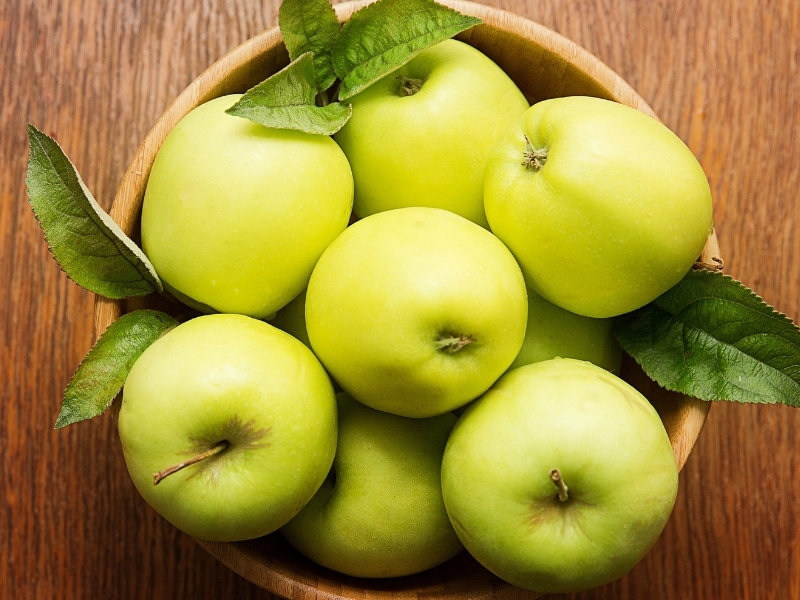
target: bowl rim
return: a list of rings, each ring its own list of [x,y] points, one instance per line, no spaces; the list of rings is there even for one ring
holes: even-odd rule
[[[289,60],[277,25],[261,32],[238,46],[207,68],[179,94],[157,120],[137,150],[117,190],[109,214],[128,236],[137,229],[144,187],[152,165],[152,159],[173,126],[196,105],[227,92],[220,79],[277,47],[285,64]],[[230,569],[269,592],[291,599],[314,597],[319,600],[343,600],[353,598],[372,600],[442,597],[442,583],[428,578],[424,587],[414,587],[415,575],[404,579],[417,591],[410,591],[408,585],[380,582],[368,589],[359,585],[363,580],[349,579],[321,568],[319,575],[301,580],[290,570],[274,565],[265,565],[257,541],[223,543],[195,540],[199,545]],[[534,21],[502,9],[464,0],[436,0],[442,4],[482,20],[480,27],[510,30],[566,61],[605,90],[613,100],[633,107],[653,117],[658,118],[650,106],[623,78],[590,52],[570,39]],[[680,434],[672,442],[678,468],[683,467],[703,428],[711,403],[676,394],[682,400],[681,409],[672,424]],[[446,595],[452,598],[472,598],[529,600],[540,596],[517,588],[486,572],[477,578],[481,589],[454,590]],[[94,320],[96,338],[125,311],[126,302],[95,296]],[[332,6],[340,22],[347,20],[354,12],[375,0],[351,0]],[[476,562],[457,558],[452,560],[458,568],[483,570]],[[717,248],[716,235],[712,232],[710,244]],[[456,578],[451,568],[445,577]],[[656,385],[652,382],[641,381],[642,386]]]

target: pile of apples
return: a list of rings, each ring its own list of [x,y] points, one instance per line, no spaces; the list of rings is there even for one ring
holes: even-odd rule
[[[611,333],[611,318],[643,306],[680,281],[700,254],[711,228],[711,194],[703,170],[687,147],[661,123],[633,109],[593,97],[557,98],[530,105],[512,80],[484,54],[461,42],[450,40],[429,47],[391,74],[352,97],[352,118],[333,137],[267,127],[225,113],[238,96],[219,97],[191,111],[167,137],[152,167],[142,208],[141,245],[170,294],[199,313],[155,341],[133,365],[124,387],[118,424],[125,460],[136,487],[153,508],[186,533],[205,540],[234,541],[280,532],[297,550],[327,568],[358,577],[399,577],[432,568],[467,550],[485,567],[511,584],[540,592],[576,591],[615,580],[634,566],[655,543],[672,511],[677,491],[677,466],[662,422],[645,398],[616,375],[621,353]]]

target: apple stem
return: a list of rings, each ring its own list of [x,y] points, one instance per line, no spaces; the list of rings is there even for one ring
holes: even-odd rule
[[[153,475],[153,484],[156,485],[164,479],[188,466],[192,465],[218,454],[227,448],[229,444],[226,440],[223,440],[216,445],[208,450],[190,458],[182,462],[167,468],[158,472]]]
[[[548,155],[548,151],[546,148],[536,149],[532,146],[526,135],[526,150],[523,154],[523,161],[521,164],[528,170],[533,170],[537,172],[545,165]]]
[[[448,353],[453,354],[459,351],[466,346],[476,341],[471,335],[459,334],[457,335],[447,335],[439,338],[436,342],[438,349]]]
[[[568,487],[564,482],[561,473],[559,469],[556,468],[550,471],[550,477],[556,487],[558,491],[558,498],[560,502],[565,502],[569,499],[568,492]]]
[[[420,91],[424,80],[416,78],[410,78],[401,74],[396,77],[401,83],[399,91],[399,95],[403,97],[413,96],[415,94]]]

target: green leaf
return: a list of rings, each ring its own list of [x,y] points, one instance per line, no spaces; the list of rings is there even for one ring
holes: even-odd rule
[[[98,205],[70,161],[57,143],[51,138],[29,124],[28,129],[30,153],[26,181],[30,203],[43,231],[45,239],[55,260],[71,279],[83,288],[108,298],[119,299],[162,291],[162,284],[152,265],[141,250]]]
[[[232,115],[242,117],[271,128],[300,130],[311,134],[331,135],[340,129],[349,118],[352,110],[351,106],[335,102],[322,107],[315,106],[314,102],[317,91],[314,82],[314,68],[311,52],[302,55],[283,69],[249,90],[230,108],[226,112]]]
[[[334,9],[329,0],[283,0],[279,9],[279,27],[291,60],[294,61],[306,52],[312,52],[313,56],[316,90],[325,91],[337,80],[331,62],[331,53],[340,28]]]
[[[145,309],[125,314],[110,325],[97,341],[81,363],[66,389],[61,410],[54,427],[60,428],[76,422],[95,417],[105,412],[121,389],[132,366],[145,349],[165,333],[177,325],[178,321],[160,311]]]
[[[379,0],[355,12],[343,26],[333,48],[332,61],[334,71],[341,81],[338,99],[345,100],[407,62],[426,47],[445,40],[481,22],[478,18],[467,16],[431,0]]]
[[[664,388],[704,400],[726,400],[747,403],[779,403],[797,407],[800,403],[800,330],[787,316],[776,311],[743,284],[722,273],[694,269],[688,273],[681,282],[647,306],[616,319],[614,326],[616,336],[624,350],[640,364],[646,374]]]

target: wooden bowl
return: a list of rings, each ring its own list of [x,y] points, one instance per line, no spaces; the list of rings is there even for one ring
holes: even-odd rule
[[[537,598],[538,594],[518,589],[498,579],[479,565],[465,552],[443,565],[418,575],[384,580],[359,579],[342,575],[317,566],[295,552],[277,534],[255,540],[233,543],[197,542],[206,550],[230,568],[258,586],[285,598],[327,600],[357,599],[362,600],[445,598],[450,600],[505,599],[523,600]],[[588,95],[608,98],[655,116],[650,107],[627,83],[594,56],[562,36],[538,24],[501,10],[466,1],[439,0],[463,13],[481,18],[484,23],[458,36],[491,57],[512,77],[532,103],[545,98],[572,95]],[[181,118],[199,104],[221,95],[245,91],[288,63],[288,56],[277,26],[251,39],[216,62],[185,89],[156,123],[137,152],[121,183],[109,214],[129,236],[136,240],[145,185],[155,156],[166,135]],[[628,359],[623,364],[623,377],[639,389],[658,410],[670,438],[679,468],[684,465],[704,423],[711,404],[662,390],[645,376],[632,360]],[[95,328],[98,336],[124,312],[144,306],[166,308],[161,299],[149,298],[127,301],[113,301],[98,297],[95,306]],[[334,6],[341,22],[367,2],[362,0]]]

